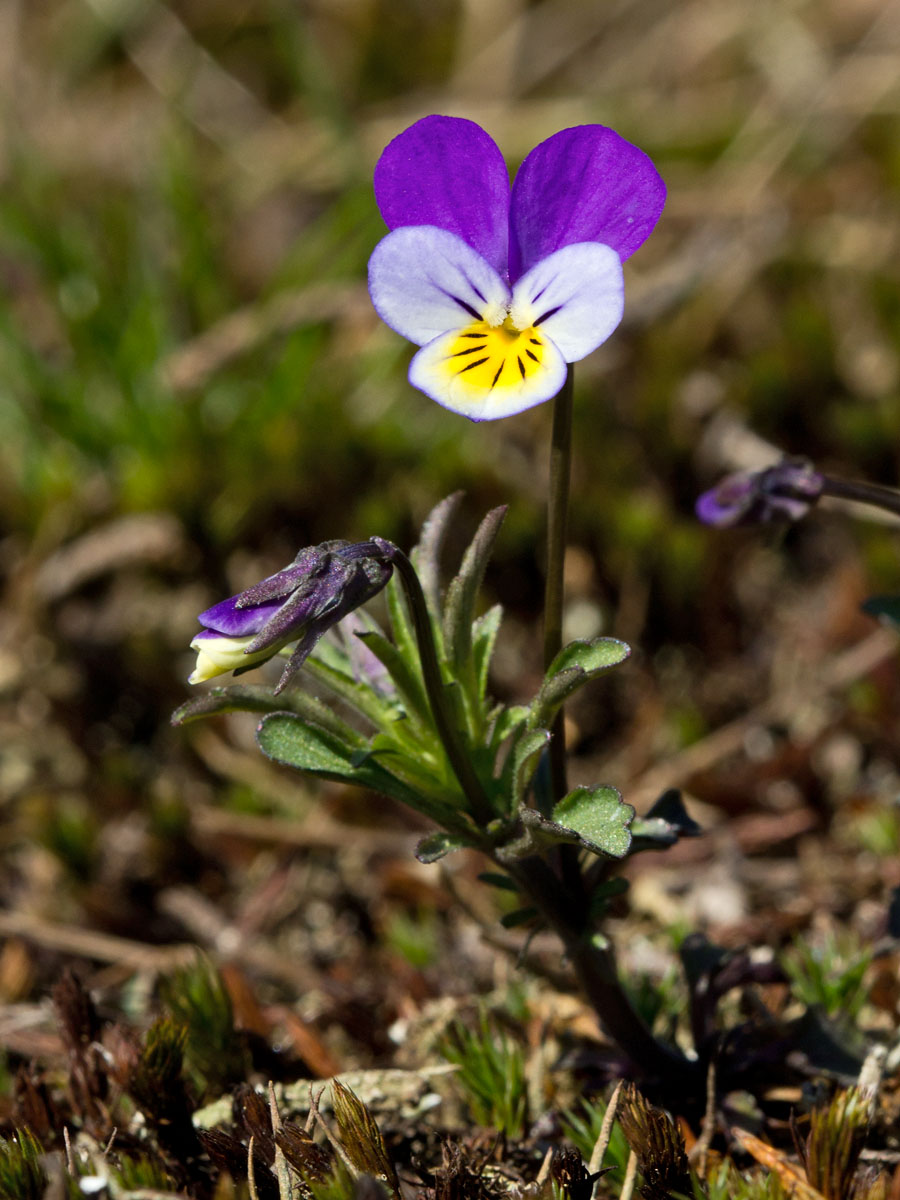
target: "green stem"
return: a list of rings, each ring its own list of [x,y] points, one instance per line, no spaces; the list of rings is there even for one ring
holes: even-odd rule
[[[562,647],[562,632],[564,593],[564,560],[567,536],[569,487],[571,470],[571,445],[574,369],[570,363],[563,387],[554,399],[550,462],[544,628],[544,665],[547,669]],[[556,801],[560,800],[567,792],[564,714],[561,706],[552,726],[549,752],[552,793]]]
[[[496,860],[515,880],[524,895],[528,896],[560,938],[583,991],[593,1006],[603,1027],[643,1077],[650,1079],[675,1079],[686,1095],[701,1085],[702,1065],[689,1059],[678,1050],[657,1040],[633,1006],[619,979],[612,951],[595,945],[591,940],[591,924],[586,908],[567,879],[563,879],[543,860],[536,857],[512,863],[501,857]]]
[[[437,732],[458,782],[468,802],[470,814],[483,831],[496,815],[473,766],[465,741],[456,725],[443,679],[427,605],[420,580],[408,557],[396,547],[392,547],[392,559],[401,579],[409,604],[422,667],[423,679]]]

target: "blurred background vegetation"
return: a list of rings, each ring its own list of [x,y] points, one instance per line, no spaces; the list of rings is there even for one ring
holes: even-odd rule
[[[693,518],[694,497],[725,471],[784,449],[846,474],[896,484],[900,441],[900,6],[878,0],[265,0],[6,0],[0,7],[0,273],[0,801],[5,817],[2,907],[149,939],[200,938],[203,921],[171,892],[185,881],[220,901],[232,872],[258,869],[245,851],[223,852],[216,811],[302,815],[304,790],[256,759],[246,723],[220,731],[171,732],[167,714],[186,697],[197,611],[289,561],[300,546],[328,538],[385,535],[409,546],[431,505],[452,490],[467,492],[459,546],[488,505],[511,504],[488,590],[509,609],[495,688],[524,697],[536,684],[549,405],[495,424],[473,425],[430,402],[405,382],[411,347],[377,321],[365,291],[365,261],[384,230],[372,197],[371,170],[385,143],[428,112],[468,116],[486,126],[513,165],[556,129],[589,121],[609,124],[650,153],[670,187],[659,230],[626,266],[626,320],[612,340],[577,369],[569,634],[615,632],[637,647],[631,664],[571,715],[576,774],[627,785],[679,782],[725,813],[801,811],[793,833],[829,821],[839,802],[880,805],[896,785],[896,676],[889,647],[809,691],[823,660],[867,643],[876,625],[858,612],[865,595],[900,588],[896,527],[851,524],[846,512],[822,512],[797,530],[710,532]],[[728,753],[666,765],[748,711]],[[0,992],[27,993],[20,967],[0,960]],[[359,820],[390,824],[371,804]],[[878,825],[895,848],[898,822]],[[402,893],[413,914],[423,896]]]

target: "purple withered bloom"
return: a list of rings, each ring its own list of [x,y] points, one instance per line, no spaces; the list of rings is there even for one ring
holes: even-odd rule
[[[701,521],[714,527],[722,527],[779,521],[794,522],[805,516],[823,493],[824,479],[809,462],[801,459],[788,459],[774,466],[757,472],[739,472],[726,477],[714,488],[701,495],[696,502],[695,511]]]
[[[392,576],[394,546],[380,538],[358,543],[335,540],[302,549],[291,565],[244,591],[217,604],[199,615],[204,628],[190,644],[198,653],[197,666],[188,681],[196,684],[232,670],[237,674],[270,659],[288,644],[296,643],[275,690],[280,692],[306,659],[320,638],[333,626],[380,591]]]
[[[592,124],[564,130],[538,145],[525,159],[511,188],[501,150],[477,123],[458,118],[431,115],[417,122],[387,145],[375,169],[376,201],[391,232],[378,244],[369,262],[369,289],[376,311],[391,328],[421,347],[410,363],[409,381],[439,403],[476,421],[514,414],[553,397],[564,383],[567,363],[579,361],[606,340],[622,319],[624,299],[622,263],[647,239],[661,214],[667,190],[648,156],[607,127]]]

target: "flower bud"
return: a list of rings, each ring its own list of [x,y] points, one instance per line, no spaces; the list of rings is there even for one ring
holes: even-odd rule
[[[825,479],[804,459],[787,459],[775,466],[756,472],[739,472],[726,477],[714,488],[702,494],[696,502],[695,509],[698,518],[705,523],[719,528],[775,521],[797,521],[806,515],[822,494]]]
[[[190,644],[198,653],[197,665],[188,682],[197,683],[233,670],[236,675],[269,659],[291,643],[296,643],[275,691],[280,691],[301,666],[325,632],[380,591],[392,576],[395,546],[379,538],[360,543],[336,540],[304,548],[289,566],[248,589],[217,604],[200,614],[199,619],[204,628]]]

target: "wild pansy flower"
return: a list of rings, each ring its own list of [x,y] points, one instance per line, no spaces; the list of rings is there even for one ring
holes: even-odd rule
[[[199,615],[204,629],[190,642],[199,657],[189,683],[201,682],[230,671],[240,673],[264,662],[292,643],[297,642],[275,690],[279,693],[306,659],[322,636],[339,621],[379,592],[392,576],[395,546],[379,538],[360,543],[335,540],[302,549],[291,565],[250,588],[219,603]]]
[[[622,319],[624,298],[622,263],[644,242],[656,224],[665,202],[665,185],[647,155],[607,127],[591,124],[560,131],[530,151],[511,186],[502,153],[487,133],[471,120],[431,115],[417,122],[387,145],[375,169],[376,201],[391,232],[378,244],[369,262],[369,291],[377,312],[392,329],[422,347],[411,361],[409,382],[445,407],[479,421],[514,414],[553,397],[563,385],[568,363],[580,360],[605,341]]]
[[[724,527],[776,521],[796,521],[805,516],[823,493],[825,478],[803,459],[787,459],[775,466],[754,472],[738,472],[724,478],[712,489],[702,494],[696,502],[695,510],[700,520],[714,527]]]

